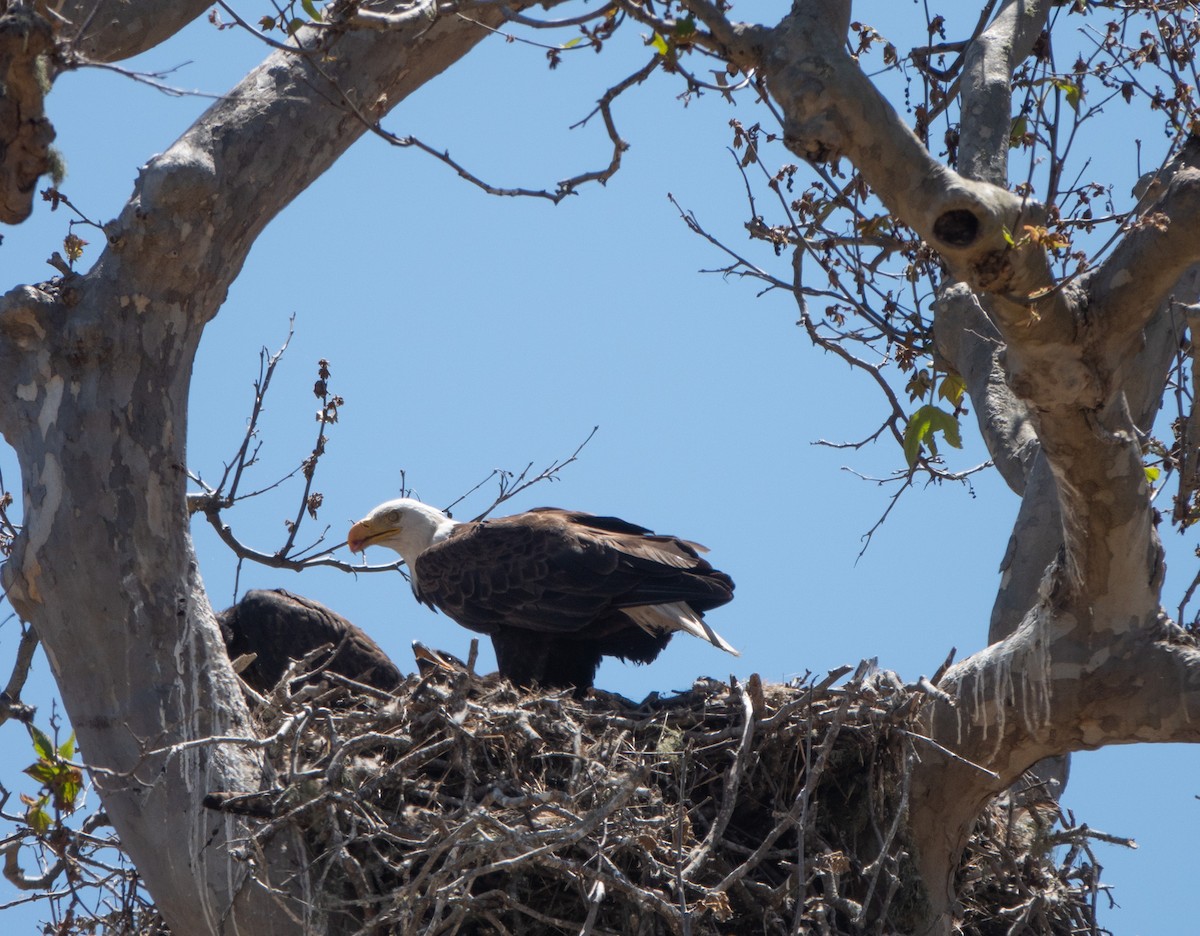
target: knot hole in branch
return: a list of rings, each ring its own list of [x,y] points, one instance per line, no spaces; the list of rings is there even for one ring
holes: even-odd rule
[[[936,237],[948,246],[962,248],[970,246],[977,238],[979,234],[980,224],[974,213],[964,209],[954,209],[941,214],[934,223],[933,231]]]

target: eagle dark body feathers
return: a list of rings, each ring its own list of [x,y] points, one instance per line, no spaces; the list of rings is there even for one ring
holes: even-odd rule
[[[602,656],[613,656],[640,663],[650,663],[664,649],[678,625],[654,610],[658,606],[687,606],[677,611],[695,623],[687,628],[730,650],[701,620],[702,613],[732,600],[733,581],[701,557],[697,544],[669,536],[656,536],[646,529],[619,519],[542,507],[513,517],[457,525],[445,539],[420,552],[413,565],[417,599],[442,611],[463,626],[492,637],[501,674],[522,685],[591,687]]]
[[[298,660],[320,647],[329,645],[332,656],[325,669],[385,691],[393,690],[403,680],[403,674],[382,649],[359,627],[317,602],[281,590],[251,590],[235,605],[219,613],[217,618],[230,659],[252,653],[256,657],[241,673],[242,680],[261,693],[269,692],[283,676],[292,660]]]

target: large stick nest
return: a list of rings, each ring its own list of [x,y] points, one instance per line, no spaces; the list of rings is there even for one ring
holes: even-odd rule
[[[345,685],[287,694],[286,681],[258,706],[264,736],[272,736],[280,787],[272,793],[209,798],[213,807],[261,817],[260,838],[299,828],[310,849],[312,888],[342,930],[368,933],[627,934],[905,933],[925,909],[906,832],[909,775],[925,741],[912,726],[923,695],[891,675],[860,669],[845,686],[832,687],[835,678],[786,687],[700,681],[688,693],[636,703],[598,691],[580,701],[562,693],[518,692],[506,683],[465,673],[410,678],[392,695]],[[967,934],[1094,932],[1096,888],[1085,829],[1065,829],[1054,804],[1017,808],[1006,799],[993,804],[979,822],[960,871],[960,931]]]

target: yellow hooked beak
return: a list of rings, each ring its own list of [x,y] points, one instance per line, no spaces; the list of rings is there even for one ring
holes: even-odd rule
[[[356,523],[350,528],[347,538],[347,544],[352,553],[361,552],[374,541],[398,531],[398,527],[386,527],[379,529],[367,518]]]

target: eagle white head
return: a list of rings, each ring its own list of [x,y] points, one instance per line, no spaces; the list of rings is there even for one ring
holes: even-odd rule
[[[369,512],[367,516],[353,525],[348,533],[347,544],[352,552],[359,552],[372,545],[386,546],[400,554],[407,564],[415,587],[415,559],[426,549],[445,538],[458,523],[438,509],[410,498],[402,498],[383,503]]]

